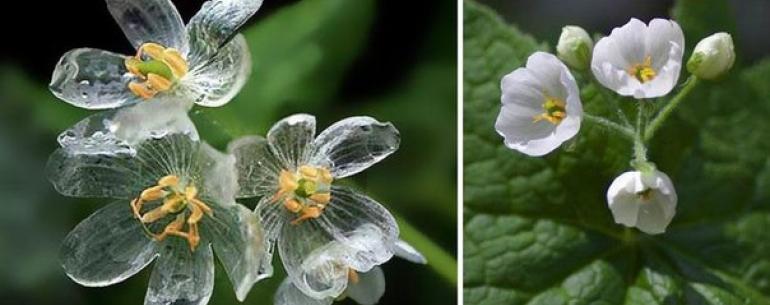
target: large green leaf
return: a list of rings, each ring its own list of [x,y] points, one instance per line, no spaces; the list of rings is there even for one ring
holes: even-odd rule
[[[766,86],[770,73],[770,61],[745,71],[733,71],[732,76],[720,83],[707,83],[696,89],[665,125],[651,144],[651,159],[674,180],[679,196],[678,214],[666,234],[651,236],[615,224],[606,205],[605,192],[614,177],[629,168],[630,144],[587,122],[573,142],[543,158],[528,157],[504,147],[493,126],[499,107],[501,76],[523,65],[529,54],[546,47],[503,22],[494,12],[469,0],[465,5],[465,61],[464,184],[465,260],[464,264],[465,302],[472,305],[496,304],[770,304],[770,157],[770,124],[768,120],[770,99]],[[606,114],[605,104],[592,86],[584,86],[581,94],[587,113]]]

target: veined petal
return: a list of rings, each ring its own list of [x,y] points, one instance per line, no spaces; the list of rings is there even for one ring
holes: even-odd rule
[[[402,240],[398,240],[395,244],[394,251],[395,256],[399,257],[410,262],[420,264],[427,264],[427,259],[423,255],[412,246],[406,242]]]
[[[235,140],[229,143],[227,151],[236,157],[236,168],[238,179],[239,190],[236,196],[239,198],[247,198],[261,196],[268,196],[278,188],[277,183],[279,174],[281,170],[280,165],[274,158],[268,144],[267,140],[258,136],[247,136]]]
[[[201,244],[195,251],[191,251],[189,245],[182,238],[170,238],[161,243],[162,249],[151,276],[144,304],[151,305],[183,304],[198,305],[207,304],[212,293],[214,284],[214,264],[212,251],[209,244]]]
[[[69,277],[78,283],[85,286],[96,287],[106,286],[123,281],[140,271],[152,261],[157,255],[156,243],[146,235],[138,220],[134,216],[127,201],[116,201],[99,210],[81,222],[68,234],[63,243],[61,253],[62,266]]]
[[[148,103],[140,103],[116,110],[101,112],[88,117],[59,135],[58,142],[64,148],[73,153],[80,154],[135,154],[137,145],[147,139],[161,137],[167,134],[180,133],[189,135],[191,139],[198,140],[198,134],[194,124],[187,116],[187,111],[192,104],[183,100],[171,99],[161,99]]]
[[[295,286],[289,278],[285,278],[279,287],[274,297],[274,305],[328,305],[332,304],[334,300],[333,298],[316,299],[306,295]]]
[[[258,219],[254,213],[238,203],[225,207],[218,205],[212,205],[214,217],[207,219],[201,227],[203,234],[212,242],[215,253],[221,262],[235,290],[236,295],[239,301],[243,301],[248,293],[256,282],[271,275],[271,270],[266,270],[271,261],[265,261],[265,241],[261,226]]]
[[[130,155],[122,154],[81,154],[73,153],[65,148],[58,148],[49,158],[46,169],[49,180],[57,191],[63,195],[75,197],[118,198],[129,200],[137,196],[146,185],[154,185],[153,177],[142,176],[138,170],[141,166]]]
[[[150,42],[158,43],[168,47],[176,48],[184,55],[188,49],[188,44],[187,34],[181,17],[177,10],[170,0],[106,0],[109,11],[133,46],[138,49],[142,44]]]
[[[380,267],[374,267],[371,271],[358,274],[359,279],[357,283],[350,282],[346,291],[346,295],[361,305],[373,305],[378,303],[385,291],[385,279],[383,271]]]
[[[260,8],[263,0],[212,0],[204,3],[198,13],[192,18],[187,26],[187,30],[190,42],[190,52],[188,58],[193,65],[197,63],[207,61],[207,59],[213,57],[216,52],[232,38],[236,35],[236,31]]]
[[[314,139],[316,128],[316,124],[315,117],[307,114],[295,114],[279,121],[272,126],[267,135],[267,140],[274,155],[280,163],[282,169],[293,171],[302,165],[307,164],[310,158],[313,154],[313,148],[312,144]]]
[[[251,59],[248,46],[243,35],[238,35],[233,39],[211,58],[192,67],[191,71],[183,78],[181,88],[183,96],[188,96],[201,106],[212,107],[222,106],[231,100],[239,92],[246,82],[251,70]]]
[[[190,142],[180,144],[185,145],[189,145],[194,154],[192,156],[193,160],[188,163],[188,172],[184,175],[200,181],[195,181],[200,189],[200,194],[204,200],[209,200],[227,205],[234,203],[235,195],[238,190],[238,185],[235,167],[235,157],[231,155],[220,152],[204,142]],[[186,150],[183,145],[179,150],[183,155]]]
[[[311,160],[312,164],[328,167],[335,178],[347,177],[360,172],[383,159],[399,148],[400,136],[397,129],[391,123],[381,123],[370,117],[352,117],[340,121],[332,125],[318,135],[313,144],[316,148],[314,156]]]
[[[272,270],[271,265],[274,248],[282,234],[283,228],[289,218],[288,213],[282,205],[281,203],[273,201],[271,196],[265,196],[260,200],[255,209],[255,213],[261,222],[263,230],[265,243],[264,247],[265,251],[265,259],[268,263],[266,267],[266,273],[272,274]]]
[[[134,77],[127,71],[124,62],[126,56],[102,50],[87,48],[82,48],[69,51],[62,56],[53,73],[49,87],[53,94],[66,102],[78,107],[89,109],[106,109],[119,107],[138,102],[139,98],[128,89],[128,84]]]

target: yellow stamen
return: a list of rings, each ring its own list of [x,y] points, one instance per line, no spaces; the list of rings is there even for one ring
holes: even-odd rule
[[[158,184],[144,190],[138,197],[131,201],[132,213],[144,224],[152,223],[171,215],[175,215],[175,220],[168,224],[160,235],[149,232],[155,240],[161,241],[170,236],[176,236],[186,239],[193,252],[200,242],[199,224],[205,215],[212,217],[214,211],[206,204],[197,198],[199,190],[194,186],[190,185],[182,187],[178,176],[170,175],[158,179]],[[142,209],[147,203],[161,201],[160,205],[142,214]],[[183,230],[186,224],[187,232]]]
[[[161,59],[171,70],[173,74],[176,78],[181,78],[188,73],[188,67],[187,63],[180,52],[178,50],[171,48],[165,50]]]
[[[566,116],[566,103],[558,98],[550,97],[546,96],[543,106],[544,112],[540,114],[533,117],[533,123],[545,120],[554,125],[558,125]]]
[[[319,217],[331,199],[330,189],[333,178],[328,168],[308,165],[304,165],[297,168],[296,172],[291,172],[286,170],[282,170],[278,178],[278,190],[273,197],[273,201],[282,201],[284,208],[290,212],[299,215],[292,223],[298,224],[306,220],[313,219]]]
[[[145,83],[134,82],[130,82],[128,85],[129,90],[136,95],[146,100],[151,98],[155,96],[158,92],[158,91],[151,88]]]
[[[156,74],[151,73],[147,75],[147,84],[152,88],[160,92],[168,90],[172,85],[171,81],[161,76]]]
[[[657,72],[652,68],[652,61],[651,56],[647,56],[643,63],[635,64],[628,68],[627,73],[634,77],[642,83],[645,83],[652,80],[657,76]]]
[[[136,55],[125,59],[124,64],[128,72],[136,76],[139,81],[132,81],[128,86],[130,91],[144,99],[149,99],[155,96],[156,94],[170,90],[176,82],[187,74],[189,69],[187,62],[181,53],[177,50],[172,48],[168,48],[156,43],[145,43],[138,48]]]
[[[348,279],[350,283],[354,284],[354,285],[358,283],[360,279],[358,273],[354,270],[352,268],[348,268]]]

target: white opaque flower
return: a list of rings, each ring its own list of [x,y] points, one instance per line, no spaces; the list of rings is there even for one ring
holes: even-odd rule
[[[542,156],[552,151],[568,140],[576,135],[580,128],[583,111],[578,88],[575,80],[566,66],[554,55],[542,52],[536,52],[529,57],[525,68],[519,68],[504,77],[501,84],[502,94],[502,106],[495,125],[497,132],[504,137],[505,146],[531,156]]]
[[[588,68],[590,64],[593,46],[593,41],[585,30],[578,26],[565,26],[562,30],[557,46],[557,56],[568,65],[579,70],[584,70]]]
[[[735,54],[733,41],[731,35],[724,32],[719,32],[703,39],[696,45],[690,58],[687,64],[688,71],[700,78],[713,80],[718,78],[731,69],[735,60]]]
[[[632,19],[622,27],[613,29],[610,35],[599,40],[594,48],[591,66],[594,76],[601,84],[623,96],[632,96],[637,99],[661,97],[669,93],[675,86],[678,80],[681,68],[684,46],[684,35],[679,25],[672,20],[654,19],[647,25],[637,19]]]
[[[369,271],[360,273],[353,271],[349,272],[346,279],[347,283],[346,289],[341,296],[318,299],[308,296],[295,286],[292,281],[288,278],[284,280],[275,295],[274,301],[274,305],[330,305],[336,300],[347,297],[353,300],[360,305],[376,305],[385,292],[385,279],[383,271],[380,267],[376,266]],[[393,245],[396,255],[406,260],[414,263],[423,264],[427,262],[423,256],[410,245],[403,241],[399,240]],[[336,243],[335,247],[344,249],[344,245]],[[344,256],[341,256],[340,264],[344,264]]]
[[[392,215],[381,205],[367,196],[349,188],[333,185],[336,180],[360,172],[394,152],[399,147],[400,137],[398,131],[389,123],[381,123],[369,117],[353,117],[337,122],[316,136],[315,117],[299,113],[281,120],[270,129],[266,139],[259,137],[245,137],[231,143],[228,150],[236,156],[239,175],[240,197],[262,197],[256,208],[264,226],[268,242],[268,253],[277,245],[283,265],[295,286],[306,294],[318,299],[338,296],[344,291],[347,281],[348,270],[365,271],[390,259],[393,254],[392,245],[398,237],[398,227]],[[333,240],[346,245],[345,265],[338,264],[340,254],[332,255],[328,247]],[[354,237],[366,231],[368,238]]]
[[[155,260],[145,300],[146,305],[163,305],[175,303],[206,305],[212,293],[214,282],[214,251],[216,253],[232,283],[238,299],[243,300],[255,282],[264,277],[265,264],[264,237],[259,220],[252,211],[234,202],[237,185],[233,156],[220,153],[204,143],[192,140],[188,134],[168,134],[159,138],[149,138],[137,144],[135,154],[117,153],[80,152],[64,146],[52,154],[47,168],[49,179],[61,194],[77,197],[112,198],[112,202],[77,225],[65,238],[60,255],[65,272],[77,283],[91,287],[108,286],[122,281],[134,275]]]
[[[223,105],[233,98],[243,86],[251,69],[250,55],[245,39],[235,31],[261,7],[262,0],[213,0],[205,2],[200,10],[185,27],[178,12],[170,0],[107,0],[108,9],[137,51],[135,55],[128,56],[91,48],[74,49],[64,54],[55,68],[49,87],[56,96],[73,105],[88,109],[102,109],[115,108],[160,96],[181,96],[202,106],[214,107]]]
[[[626,172],[617,177],[612,183],[607,192],[608,205],[613,215],[615,222],[630,227],[635,227],[648,234],[663,234],[676,213],[677,195],[673,184],[668,176],[664,173],[656,170],[650,172],[642,172],[636,171]]]

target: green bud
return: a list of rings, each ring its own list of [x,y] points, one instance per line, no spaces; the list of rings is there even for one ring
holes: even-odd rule
[[[586,70],[590,65],[593,46],[593,41],[585,30],[577,26],[565,26],[562,30],[557,46],[557,54],[559,58],[572,68],[579,70]]]
[[[687,67],[688,71],[699,78],[711,80],[718,78],[731,69],[735,60],[735,54],[733,41],[731,37],[728,33],[721,32],[712,35],[701,40],[696,46],[691,57],[687,63]]]

